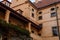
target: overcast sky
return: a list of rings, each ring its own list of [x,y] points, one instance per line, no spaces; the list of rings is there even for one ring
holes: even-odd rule
[[[34,2],[34,0],[30,0],[33,2]],[[12,1],[10,0],[9,0],[10,2]],[[0,0],[1,1],[3,0]]]

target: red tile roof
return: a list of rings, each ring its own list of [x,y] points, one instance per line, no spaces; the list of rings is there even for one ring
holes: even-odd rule
[[[60,2],[60,0],[44,0],[40,1],[38,3],[34,3],[34,5],[38,8],[44,7],[57,2]]]

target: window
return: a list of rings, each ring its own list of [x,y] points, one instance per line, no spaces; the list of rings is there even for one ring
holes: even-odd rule
[[[38,34],[38,36],[41,36],[41,34]]]
[[[42,27],[42,24],[39,24],[40,27]]]
[[[34,12],[34,9],[31,10]]]
[[[53,34],[54,36],[58,36],[58,31],[57,27],[52,27]]]
[[[58,8],[60,7],[55,7]]]
[[[55,10],[55,8],[51,8],[51,11]]]
[[[38,19],[41,20],[42,20],[42,16],[39,16]]]
[[[22,14],[22,11],[19,9],[16,11],[20,14]]]
[[[10,6],[10,3],[6,2],[6,5],[9,6]]]
[[[34,33],[34,31],[31,32]]]
[[[32,13],[32,17],[34,18],[34,13]]]
[[[51,13],[51,17],[55,17],[56,16],[56,12],[52,12],[54,13]]]
[[[42,14],[42,12],[39,12],[39,14]]]

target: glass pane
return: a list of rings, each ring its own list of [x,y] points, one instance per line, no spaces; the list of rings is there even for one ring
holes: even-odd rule
[[[51,13],[51,17],[55,17],[56,16],[56,12],[52,12],[54,13]]]
[[[53,27],[53,35],[56,36],[58,35],[58,31],[57,27]]]
[[[9,6],[9,4],[10,3],[6,2],[6,5]]]

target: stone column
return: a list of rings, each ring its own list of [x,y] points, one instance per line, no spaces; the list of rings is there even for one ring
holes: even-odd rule
[[[1,40],[2,40],[2,35],[0,39]]]
[[[8,24],[9,22],[9,18],[10,12],[11,11],[7,10],[5,16],[5,20]]]
[[[28,24],[29,32],[31,32],[31,23]]]

